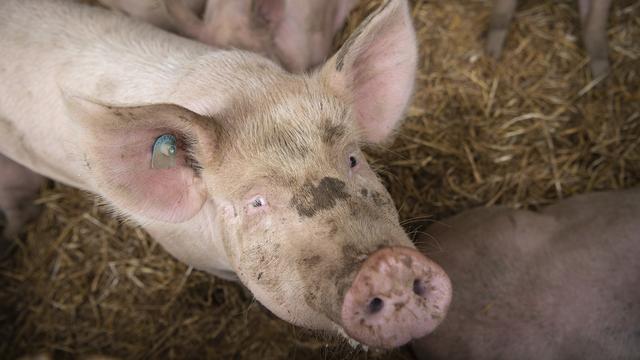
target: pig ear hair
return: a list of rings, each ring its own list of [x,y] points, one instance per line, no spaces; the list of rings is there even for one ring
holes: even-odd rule
[[[70,115],[82,130],[79,137],[83,145],[85,166],[92,177],[95,186],[106,199],[128,216],[167,222],[183,222],[194,216],[200,209],[207,198],[205,186],[201,177],[202,168],[200,164],[215,162],[214,155],[221,134],[214,119],[199,115],[177,105],[162,104],[126,107],[104,105],[81,98],[65,96],[65,101]],[[160,168],[152,168],[152,154],[158,139],[174,139],[171,165]]]
[[[199,18],[197,14],[193,12],[191,8],[186,4],[185,0],[162,0],[167,13],[179,32],[188,37],[199,39],[204,24],[203,20]]]
[[[254,21],[263,26],[271,28],[277,28],[280,23],[284,20],[286,7],[286,0],[252,0],[251,5],[251,10]]]
[[[387,140],[402,118],[412,95],[416,75],[417,53],[416,37],[409,11],[407,0],[388,0],[373,13],[367,17],[332,58],[323,66],[320,75],[332,91],[352,105],[357,122],[368,142],[378,143]]]

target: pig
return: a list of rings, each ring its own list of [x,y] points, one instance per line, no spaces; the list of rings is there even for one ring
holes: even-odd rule
[[[2,169],[2,174],[0,177],[0,255],[5,251],[10,244],[9,239],[16,237],[27,222],[35,217],[39,213],[39,208],[34,203],[39,190],[46,182],[46,178],[34,173],[28,169],[0,154],[0,169]]]
[[[331,50],[333,37],[343,26],[350,11],[356,4],[358,0],[233,0],[98,0],[104,5],[119,10],[163,28],[217,47],[236,48],[255,52],[281,62],[284,67],[293,72],[301,72],[318,65],[325,61]]]
[[[178,32],[178,28],[167,12],[166,7],[163,0],[97,0],[100,4],[111,9],[122,12],[128,15],[172,32]],[[203,14],[207,0],[181,0],[186,8],[190,11],[199,16]]]
[[[596,79],[605,76],[609,71],[607,31],[607,21],[612,0],[579,0],[579,9],[582,28],[582,37],[584,45],[590,58],[590,66],[592,74]],[[517,0],[495,0],[494,6],[491,15],[488,35],[486,45],[486,51],[492,57],[497,59],[501,54],[507,31],[517,5]]]
[[[429,227],[426,231],[430,236],[426,243],[431,258],[439,263],[449,275],[456,290],[447,318],[434,333],[412,344],[418,359],[637,359],[640,354],[640,187],[627,190],[593,193],[570,198],[536,212],[497,207],[474,209]]]
[[[3,0],[0,4],[0,108],[0,153],[34,172],[100,196],[116,214],[143,227],[172,255],[193,267],[227,279],[241,281],[263,305],[280,318],[302,327],[340,334],[371,348],[393,348],[430,332],[445,318],[451,296],[451,285],[445,271],[418,251],[400,225],[392,198],[367,162],[361,147],[390,140],[412,96],[417,64],[416,37],[406,0],[388,0],[365,19],[333,57],[313,73],[293,75],[266,58],[250,52],[216,49],[100,8],[62,0]]]

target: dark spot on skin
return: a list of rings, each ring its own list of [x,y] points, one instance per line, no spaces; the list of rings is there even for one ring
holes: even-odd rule
[[[291,205],[296,208],[299,215],[305,217],[313,217],[318,211],[330,209],[336,205],[338,200],[344,200],[350,197],[348,193],[344,191],[345,183],[337,178],[328,177],[324,177],[316,187],[310,182],[305,183],[292,198]]]
[[[307,304],[312,304],[316,301],[317,297],[316,293],[314,292],[309,291],[305,293],[305,300]]]
[[[328,120],[323,121],[322,138],[322,142],[327,145],[335,145],[340,138],[344,136],[346,130],[344,126],[339,124],[337,125],[333,124]]]
[[[366,188],[362,188],[360,192],[363,197],[367,197],[368,195],[368,190]]]
[[[380,211],[379,207],[372,206],[369,201],[364,201],[364,199],[358,197],[347,200],[347,205],[350,212],[350,216],[354,218],[367,219],[366,221],[373,221],[380,218],[384,213],[384,211]]]
[[[405,305],[405,303],[394,303],[394,307],[395,311],[400,311]]]
[[[372,192],[371,195],[371,197],[373,201],[376,206],[386,206],[388,203],[385,196],[384,196],[378,192]]]
[[[403,256],[401,257],[401,261],[407,268],[411,269],[412,265],[412,258],[408,256]]]
[[[84,162],[85,167],[89,170],[92,170],[92,167],[90,162],[86,154],[83,154]]]
[[[327,223],[327,227],[329,228],[328,235],[329,237],[333,237],[337,234],[338,230],[338,226],[335,220],[329,220]]]
[[[301,265],[302,265],[308,268],[312,268],[317,266],[321,261],[322,259],[320,255],[313,255],[315,256],[306,257],[301,259],[300,261]]]
[[[260,280],[263,274],[263,272],[260,272],[257,277],[257,280]]]
[[[357,217],[359,214],[359,208],[360,207],[351,205],[350,208],[350,216],[355,217]]]
[[[339,298],[342,299],[347,290],[350,288],[351,282],[362,262],[366,259],[365,252],[359,250],[352,244],[344,244],[341,249],[342,255],[342,260],[339,262],[342,264],[341,268],[337,269],[333,272],[333,282],[337,285]]]
[[[343,258],[347,261],[351,262],[352,261],[356,261],[363,253],[358,250],[353,244],[344,244],[342,248]]]

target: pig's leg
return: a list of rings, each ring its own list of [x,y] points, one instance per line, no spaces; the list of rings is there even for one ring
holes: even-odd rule
[[[38,214],[39,208],[33,203],[41,187],[47,179],[35,173],[19,164],[0,154],[0,241],[6,240],[15,236],[19,233],[26,223]]]
[[[590,63],[593,76],[597,78],[606,74],[609,70],[607,31],[607,22],[611,0],[580,0],[579,2],[582,30],[583,42],[590,57]]]
[[[486,46],[486,52],[492,57],[497,59],[500,55],[503,47],[504,42],[508,32],[508,28],[517,5],[517,0],[496,0],[492,10],[489,29]]]

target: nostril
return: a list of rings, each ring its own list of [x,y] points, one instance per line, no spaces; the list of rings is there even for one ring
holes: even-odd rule
[[[426,290],[426,289],[423,283],[420,279],[415,279],[413,283],[413,293],[419,296],[425,296]]]
[[[381,298],[375,297],[369,302],[368,306],[368,310],[369,314],[373,314],[377,313],[382,310],[384,306],[384,302]]]

